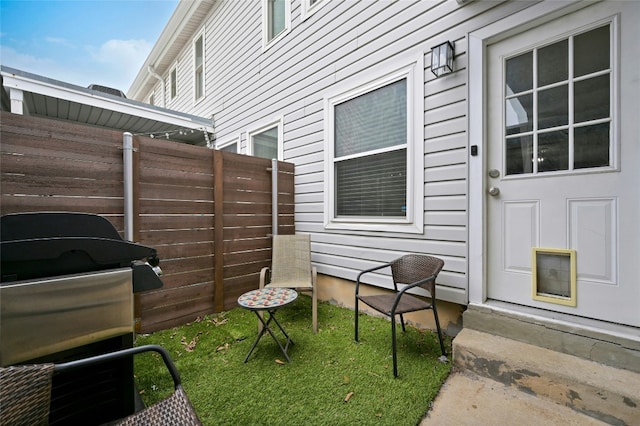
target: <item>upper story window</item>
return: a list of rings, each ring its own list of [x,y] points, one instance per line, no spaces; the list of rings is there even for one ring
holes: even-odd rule
[[[170,74],[170,99],[173,100],[177,95],[177,68],[173,68]]]
[[[303,21],[319,10],[320,8],[329,3],[329,0],[301,0],[301,17]]]
[[[205,77],[204,70],[205,66],[204,55],[204,34],[202,34],[194,41],[194,99],[197,101],[204,97],[205,93]]]
[[[327,228],[419,233],[423,232],[423,139],[421,129],[422,105],[422,86],[417,80],[422,70],[414,65],[386,76],[349,92],[325,99],[325,113],[328,119],[326,138],[328,142],[327,153],[325,200],[325,224]]]
[[[283,139],[283,119],[278,120],[248,131],[248,154],[262,158],[283,160],[283,155],[282,141]]]
[[[287,34],[290,30],[291,24],[291,0],[263,0],[263,33],[264,47],[265,49]]]

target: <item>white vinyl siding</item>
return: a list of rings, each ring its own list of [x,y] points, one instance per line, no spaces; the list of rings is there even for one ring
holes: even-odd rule
[[[249,1],[215,2],[204,25],[206,50],[217,55],[206,55],[207,75],[214,76],[207,81],[207,97],[194,106],[186,77],[178,81],[178,97],[172,107],[185,112],[208,117],[215,114],[216,134],[221,138],[236,137],[241,132],[240,153],[249,151],[247,130],[255,130],[255,123],[272,123],[273,117],[282,117],[281,159],[295,164],[295,232],[312,234],[312,260],[320,273],[354,281],[358,271],[408,252],[432,254],[445,259],[445,266],[438,278],[439,298],[466,304],[468,249],[469,145],[467,115],[467,33],[530,7],[529,2],[472,2],[462,5],[455,2],[371,2],[323,0],[312,7],[322,7],[311,19],[301,20],[300,1],[293,1],[290,32],[265,49],[264,12],[266,3]],[[414,91],[423,126],[413,143],[423,151],[421,168],[414,170],[415,184],[422,186],[423,196],[416,200],[423,225],[417,233],[325,228],[325,193],[329,191],[325,177],[326,145],[325,96],[344,93],[391,71],[388,66],[421,55],[425,64],[430,63],[430,48],[447,40],[455,44],[454,73],[436,79],[428,68],[416,71],[424,81]],[[178,75],[188,75],[192,48],[189,44],[178,57]],[[384,286],[384,277],[375,276],[370,283]]]

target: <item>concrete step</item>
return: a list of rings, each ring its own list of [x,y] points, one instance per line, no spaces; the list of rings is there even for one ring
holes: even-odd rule
[[[419,426],[491,426],[495,425],[542,426],[602,426],[607,424],[603,422],[548,400],[525,393],[512,386],[505,385],[487,377],[481,376],[469,371],[453,371],[444,384],[426,416],[421,422]]]
[[[640,374],[632,371],[619,369],[570,355],[471,329],[465,328],[453,340],[453,362],[456,370],[488,378],[528,395],[533,396],[550,403],[570,408],[576,412],[608,424],[617,425],[640,425]]]

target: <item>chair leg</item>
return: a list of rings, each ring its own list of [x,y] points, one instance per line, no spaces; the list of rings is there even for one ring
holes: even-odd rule
[[[312,323],[313,333],[316,334],[318,333],[318,309],[317,290],[315,286],[314,287],[312,291]]]
[[[400,314],[400,318],[402,327],[403,334],[404,333],[406,332],[404,319],[403,314]]]
[[[441,329],[436,307],[435,300],[433,300],[432,307],[433,312],[437,330],[438,337],[443,357],[444,356],[446,356],[446,352],[445,347],[443,341]]]
[[[396,329],[396,325],[394,316],[391,317],[392,335],[392,347],[393,367],[393,371],[394,377],[398,377],[397,364],[397,360]]]
[[[358,306],[358,298],[356,295],[355,300],[355,341],[358,342],[358,321],[359,317]]]

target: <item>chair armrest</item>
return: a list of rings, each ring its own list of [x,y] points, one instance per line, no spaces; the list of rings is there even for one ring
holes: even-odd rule
[[[433,301],[435,298],[435,279],[437,278],[437,274],[433,274],[433,275],[416,282],[406,285],[400,290],[398,292],[391,310],[392,314],[395,313],[396,308],[399,303],[401,298],[407,291],[419,286],[421,286],[429,282],[433,281],[433,290],[430,295],[432,299],[432,304],[434,303]]]
[[[125,349],[114,352],[103,354],[65,363],[55,364],[54,369],[54,373],[63,372],[108,361],[132,356],[132,355],[144,352],[154,351],[160,354],[166,366],[170,373],[173,380],[175,389],[181,388],[181,379],[179,373],[168,352],[165,348],[157,345],[146,345],[137,347]]]
[[[361,271],[357,276],[356,281],[356,285],[355,292],[356,296],[358,295],[360,282],[361,277],[366,274],[372,272],[388,267],[391,267],[392,263],[389,262],[384,264]]]
[[[260,276],[259,287],[261,289],[267,284],[270,282],[270,268],[268,267],[263,267],[260,272]]]

